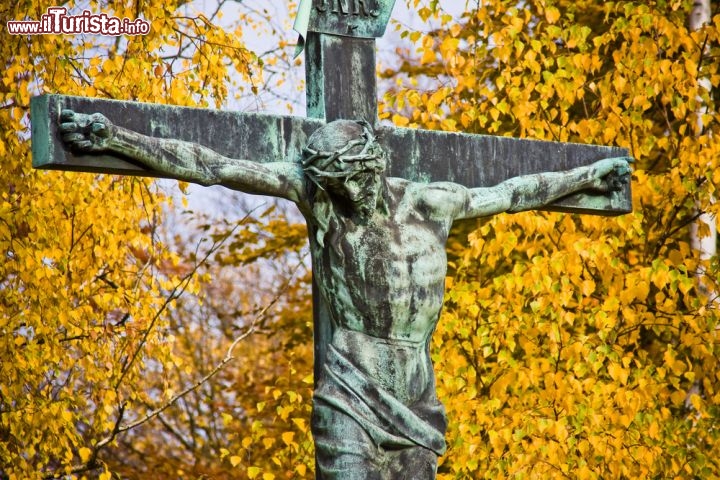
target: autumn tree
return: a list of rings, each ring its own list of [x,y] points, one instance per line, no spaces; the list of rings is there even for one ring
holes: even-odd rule
[[[120,439],[120,447],[108,461],[113,471],[125,478],[168,477],[178,475],[189,478],[261,478],[312,477],[313,449],[309,429],[310,403],[312,388],[312,319],[306,230],[297,213],[288,213],[274,206],[253,207],[243,194],[223,192],[225,206],[212,214],[205,212],[181,212],[172,214],[183,227],[181,233],[168,231],[182,258],[189,260],[213,249],[212,260],[204,264],[200,271],[201,279],[197,294],[182,296],[171,311],[166,335],[173,337],[174,363],[158,367],[147,380],[147,388],[156,390],[156,396],[175,395],[172,389],[177,385],[191,385],[199,375],[207,375],[224,361],[229,343],[252,330],[253,336],[233,346],[233,360],[214,376],[158,416],[157,422],[149,422]],[[288,225],[288,217],[297,221]],[[179,268],[189,268],[181,261]]]
[[[189,260],[163,243],[158,233],[170,199],[148,179],[33,171],[29,151],[29,97],[47,92],[197,106],[222,106],[230,94],[252,95],[254,91],[267,90],[261,67],[287,58],[281,49],[260,57],[246,48],[241,38],[245,28],[273,28],[275,22],[260,12],[235,8],[235,26],[218,27],[226,1],[219,1],[215,10],[202,14],[184,1],[90,2],[86,8],[120,18],[142,18],[152,23],[148,36],[105,37],[88,35],[10,35],[5,29],[7,20],[38,20],[46,10],[40,3],[28,0],[3,4],[0,8],[3,29],[0,53],[3,69],[0,85],[0,186],[0,333],[0,477],[13,479],[71,477],[111,478],[107,462],[125,434],[143,425],[174,398],[170,391],[181,392],[208,372],[200,369],[182,378],[166,377],[181,384],[149,385],[180,358],[170,333],[175,326],[170,313],[185,296],[199,291],[199,274],[221,243]],[[73,3],[63,4],[72,15],[82,10]]]
[[[444,314],[433,341],[439,390],[450,417],[449,452],[441,461],[440,478],[712,478],[720,474],[718,433],[720,392],[717,302],[705,292],[718,292],[719,262],[703,258],[690,247],[690,226],[699,215],[719,213],[712,199],[720,180],[717,166],[720,150],[718,103],[720,16],[716,8],[710,23],[692,31],[686,26],[692,1],[602,2],[556,0],[520,2],[498,0],[470,3],[459,20],[445,14],[441,2],[411,1],[424,19],[435,19],[440,28],[423,32],[405,31],[413,50],[398,69],[383,72],[399,86],[387,95],[383,116],[403,125],[627,147],[635,159],[633,182],[634,213],[612,219],[543,212],[505,215],[459,227],[460,232],[449,244],[452,271]],[[703,289],[695,273],[705,272]]]

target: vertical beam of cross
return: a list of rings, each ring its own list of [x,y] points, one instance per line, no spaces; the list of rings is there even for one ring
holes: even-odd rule
[[[305,46],[307,116],[328,121],[339,119],[361,119],[375,125],[377,116],[377,91],[375,71],[375,39],[369,38],[345,37],[308,31]],[[326,351],[332,337],[332,324],[329,311],[318,289],[315,281],[313,282],[314,350],[314,376],[316,384],[321,375]]]
[[[371,38],[355,38],[308,32],[305,47],[306,75],[307,117],[322,119],[328,122],[338,119],[363,119],[375,125],[377,113],[377,91],[375,73],[375,40]]]

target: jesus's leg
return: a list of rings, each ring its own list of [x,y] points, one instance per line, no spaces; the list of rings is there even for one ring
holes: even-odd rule
[[[395,450],[386,450],[386,455],[388,459],[386,470],[389,474],[388,478],[395,480],[433,480],[436,478],[437,462],[438,458],[437,454],[430,450],[420,446],[414,447],[406,447]]]
[[[316,471],[318,480],[382,480],[389,477],[383,475],[381,467],[382,455],[364,429],[354,420],[346,414],[322,402],[315,401],[313,408],[312,428],[316,451]]]

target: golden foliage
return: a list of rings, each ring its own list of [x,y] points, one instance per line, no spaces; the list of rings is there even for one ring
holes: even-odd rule
[[[711,201],[719,184],[720,132],[717,104],[720,79],[720,14],[704,29],[691,33],[685,26],[691,2],[572,2],[561,0],[523,3],[492,0],[475,5],[455,23],[434,1],[424,7],[443,27],[420,36],[406,33],[416,44],[419,61],[406,60],[397,72],[385,72],[387,76],[428,77],[440,79],[441,89],[423,91],[409,82],[387,95],[383,115],[401,124],[575,142],[609,144],[628,148],[636,160],[633,187],[634,213],[613,219],[548,213],[504,215],[461,227],[450,245],[453,271],[444,314],[433,341],[439,392],[449,410],[449,450],[440,467],[441,478],[712,478],[720,474],[718,433],[720,391],[717,301],[702,294],[695,274],[705,269],[705,282],[717,293],[718,260],[702,263],[689,246],[688,225],[697,217],[697,208],[716,214],[719,208]],[[698,86],[699,77],[710,79],[712,92]],[[699,129],[696,112],[703,114],[703,129]],[[461,233],[469,231],[469,246]]]
[[[260,59],[246,50],[237,35],[213,26],[214,19],[195,12],[185,2],[152,0],[139,2],[89,2],[90,10],[112,16],[147,19],[153,24],[148,36],[118,37],[55,35],[19,36],[2,33],[0,101],[0,256],[0,477],[14,479],[81,476],[90,470],[102,478],[110,478],[106,459],[123,432],[164,400],[145,382],[160,365],[172,365],[177,357],[167,331],[170,324],[168,313],[182,295],[196,292],[198,262],[184,262],[158,241],[157,229],[166,204],[165,196],[146,179],[33,171],[29,150],[29,100],[32,95],[48,92],[187,105],[222,104],[233,74],[254,86],[260,77]],[[46,8],[38,2],[23,0],[0,6],[0,19],[38,20]],[[72,14],[82,11],[71,2],[65,5]]]

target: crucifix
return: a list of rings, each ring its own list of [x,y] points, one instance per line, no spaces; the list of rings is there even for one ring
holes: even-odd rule
[[[175,178],[204,185],[218,184],[246,192],[276,196],[294,201],[307,221],[313,268],[313,302],[315,326],[315,389],[311,424],[316,446],[316,478],[358,479],[435,478],[438,456],[445,452],[446,413],[437,398],[428,346],[442,307],[446,268],[445,243],[453,220],[533,209],[543,209],[616,216],[631,210],[627,151],[618,148],[378,126],[375,69],[375,39],[383,34],[395,0],[302,0],[298,17],[306,56],[308,118],[199,109],[53,95],[36,96],[31,104],[33,164],[35,168]]]

